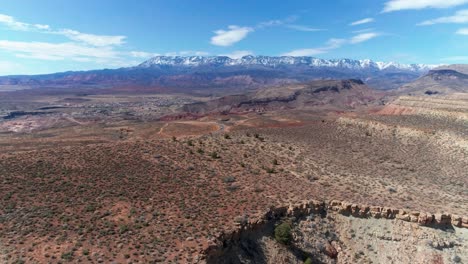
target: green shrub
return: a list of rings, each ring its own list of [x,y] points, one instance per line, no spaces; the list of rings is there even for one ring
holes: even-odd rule
[[[290,243],[291,239],[292,239],[291,226],[289,223],[285,222],[283,222],[275,228],[274,233],[276,241],[278,241],[278,242],[286,245]]]
[[[306,257],[308,258],[304,261],[304,264],[312,264],[313,263],[311,258],[310,257]]]
[[[129,229],[128,225],[122,224],[124,225],[120,225],[119,229],[119,233],[122,234],[127,233],[125,232],[129,231]]]
[[[61,258],[67,261],[71,261],[73,258],[73,252],[64,252],[66,253],[62,253]]]

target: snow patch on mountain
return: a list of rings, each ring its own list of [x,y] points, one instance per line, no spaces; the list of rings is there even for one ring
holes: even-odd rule
[[[392,62],[377,62],[367,59],[363,60],[341,59],[333,59],[329,60],[310,57],[303,57],[283,56],[279,57],[263,56],[257,56],[250,55],[235,59],[225,56],[156,56],[138,65],[141,68],[149,68],[159,66],[192,67],[203,66],[247,66],[260,65],[268,67],[277,67],[291,65],[297,65],[315,67],[324,67],[343,68],[357,70],[398,70],[418,72],[422,72],[430,70],[440,65],[414,64],[403,64]]]

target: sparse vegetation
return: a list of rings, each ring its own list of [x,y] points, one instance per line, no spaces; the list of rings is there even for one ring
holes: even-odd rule
[[[468,205],[459,202],[465,199],[463,172],[466,166],[466,160],[456,147],[445,148],[432,138],[445,132],[460,135],[466,132],[466,127],[451,127],[442,122],[435,124],[416,116],[397,117],[372,115],[361,118],[366,125],[370,118],[375,123],[390,124],[390,130],[384,127],[372,130],[372,136],[368,137],[365,129],[354,125],[344,126],[330,116],[326,123],[301,113],[305,126],[298,126],[261,115],[236,117],[242,126],[217,132],[213,121],[183,120],[164,122],[128,120],[105,124],[105,129],[88,120],[89,125],[51,128],[42,131],[20,134],[0,133],[0,149],[4,154],[0,158],[0,211],[4,213],[0,218],[0,235],[8,245],[9,263],[18,259],[32,261],[98,263],[98,258],[104,263],[119,261],[145,262],[149,259],[156,259],[160,262],[185,262],[203,249],[206,238],[214,238],[220,231],[233,230],[246,220],[236,220],[236,216],[244,213],[253,219],[273,205],[310,199],[327,199],[333,197],[339,200],[368,201],[378,205],[433,212],[442,207],[449,212],[458,213],[466,211]],[[411,142],[394,127],[403,127],[412,133],[414,127],[425,131],[423,139],[411,134]],[[360,249],[366,251],[357,262],[367,261],[367,255],[379,254],[377,247],[367,247],[367,240]],[[345,234],[354,241],[362,241],[362,230]],[[125,140],[118,140],[119,127],[128,124],[129,129],[125,129]],[[47,247],[46,241],[57,241],[62,247]],[[321,233],[330,241],[337,241],[331,233]],[[317,227],[320,217],[315,216],[309,224]],[[295,118],[281,112],[277,114],[284,120]],[[393,231],[383,229],[379,234],[389,237]],[[85,131],[84,136],[72,131]]]
[[[275,227],[274,234],[276,241],[277,241],[282,244],[287,245],[291,242],[292,238],[292,232],[290,223],[284,222]]]

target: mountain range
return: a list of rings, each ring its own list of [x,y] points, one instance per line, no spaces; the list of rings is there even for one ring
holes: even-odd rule
[[[358,60],[346,59],[328,60],[311,57],[298,57],[284,56],[280,57],[258,56],[245,56],[238,59],[234,59],[224,56],[190,56],[186,57],[178,56],[156,56],[134,67],[73,72],[67,72],[39,75],[24,75],[0,77],[0,85],[17,86],[24,86],[33,88],[56,87],[85,87],[104,88],[127,87],[163,88],[178,91],[226,90],[235,91],[274,85],[298,83],[313,80],[342,79],[360,79],[373,88],[383,90],[397,88],[416,79],[435,67],[435,65],[374,62],[370,60]]]
[[[300,65],[319,68],[327,67],[330,68],[339,68],[359,70],[373,70],[377,71],[386,70],[409,71],[419,72],[431,70],[436,65],[418,64],[403,64],[392,62],[377,62],[367,59],[363,60],[341,59],[334,59],[328,60],[304,56],[300,57],[286,56],[277,57],[267,56],[257,56],[249,55],[241,58],[233,59],[226,56],[211,56],[207,57],[201,56],[156,56],[136,66],[142,68],[147,68],[163,66],[191,67],[210,66],[262,66],[275,68],[283,66],[300,66]]]

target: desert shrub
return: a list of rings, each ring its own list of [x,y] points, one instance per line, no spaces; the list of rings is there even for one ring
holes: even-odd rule
[[[226,187],[226,190],[230,192],[233,192],[239,189],[239,186],[237,185],[230,185]]]
[[[129,231],[129,229],[128,225],[123,224],[123,226],[122,224],[119,228],[119,233],[122,234],[127,233],[125,232]]]
[[[278,160],[277,159],[273,159],[272,164],[275,165],[279,165]]]
[[[85,209],[86,212],[94,212],[96,210],[96,206],[93,204],[88,204]]]
[[[61,258],[67,261],[71,261],[73,258],[73,252],[69,251],[71,252],[65,252],[61,254]]]
[[[226,183],[231,183],[236,181],[235,177],[233,176],[227,176],[223,178],[223,182]]]
[[[194,146],[194,145],[192,140],[188,140],[187,144],[189,145],[187,146]]]
[[[199,147],[197,151],[199,154],[203,154],[204,152],[204,150],[200,148]]]
[[[304,261],[304,264],[312,264],[313,263],[311,258],[310,257],[306,257],[308,258]]]
[[[177,141],[177,138],[174,136],[172,136],[172,140],[175,141]]]
[[[231,139],[230,135],[228,134],[224,134],[224,138],[227,139]]]
[[[211,156],[211,158],[215,159],[219,159],[220,157],[217,152],[213,151],[215,152],[212,152],[210,156]]]
[[[288,244],[289,244],[292,238],[291,226],[289,223],[285,222],[283,222],[275,228],[274,233],[275,238],[279,243],[287,245]]]

